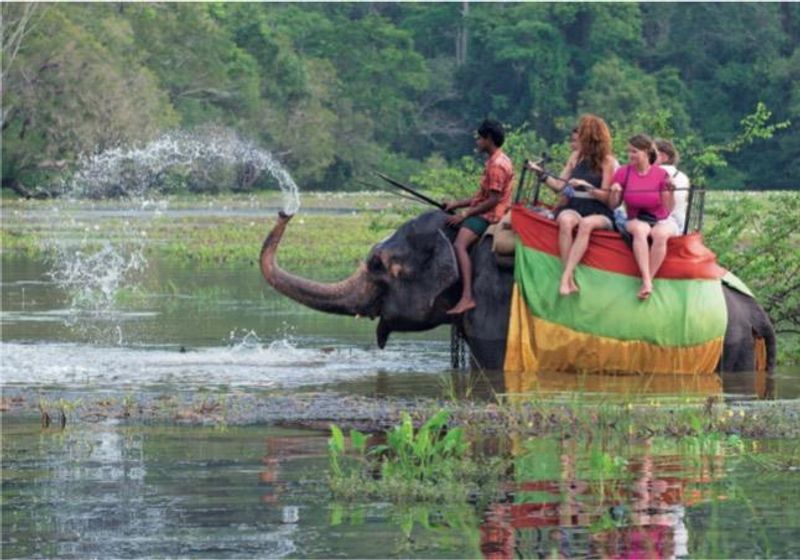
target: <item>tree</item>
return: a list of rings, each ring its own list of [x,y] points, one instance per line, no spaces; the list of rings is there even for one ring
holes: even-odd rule
[[[68,17],[70,6],[60,6],[45,11],[26,39],[25,49],[18,52],[14,66],[9,69],[3,101],[5,117],[3,135],[3,179],[5,184],[20,186],[29,180],[40,180],[53,171],[61,171],[83,154],[87,154],[126,142],[152,137],[161,127],[175,122],[175,115],[151,73],[140,66],[127,67],[115,64],[114,58],[108,51]]]
[[[675,139],[692,138],[693,145],[720,146],[737,133],[740,120],[760,101],[775,111],[775,120],[800,123],[800,8],[794,4],[692,4],[514,3],[389,4],[371,3],[47,4],[2,4],[3,179],[32,181],[95,149],[151,137],[175,126],[194,130],[213,125],[231,128],[277,154],[303,185],[318,188],[350,188],[358,177],[374,167],[415,175],[428,159],[456,164],[472,147],[475,124],[490,115],[515,128],[531,129],[546,143],[558,143],[583,111],[595,112],[626,133],[634,127],[654,133],[667,127]],[[742,154],[728,153],[727,164],[708,173],[721,186],[795,186],[800,166],[800,130],[796,124]]]
[[[587,78],[585,87],[578,96],[578,108],[580,112],[589,112],[601,115],[609,122],[621,123],[638,113],[655,113],[661,106],[656,78],[647,74],[639,68],[624,61],[615,55],[605,60],[598,62],[591,70]]]
[[[204,4],[180,3],[176,4],[137,4],[129,6],[125,13],[133,28],[137,48],[141,51],[144,64],[158,77],[160,87],[168,92],[170,101],[181,116],[181,125],[188,127],[209,123],[231,125],[244,128],[257,111],[259,102],[259,79],[256,62],[251,55],[238,48],[212,17]]]
[[[2,8],[2,42],[1,46],[3,55],[0,76],[0,97],[4,91],[4,84],[25,39],[32,32],[34,25],[34,17],[41,6],[34,3],[3,3]]]

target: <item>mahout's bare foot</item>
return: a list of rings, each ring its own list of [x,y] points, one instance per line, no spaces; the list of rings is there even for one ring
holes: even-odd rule
[[[455,306],[446,312],[449,315],[456,315],[464,313],[476,307],[476,303],[474,299],[466,299],[462,298]]]
[[[647,300],[650,296],[652,292],[652,285],[643,283],[637,295],[638,298],[643,301]]]

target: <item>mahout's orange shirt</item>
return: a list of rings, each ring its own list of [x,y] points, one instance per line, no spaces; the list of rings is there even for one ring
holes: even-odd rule
[[[473,198],[470,207],[476,206],[487,200],[491,192],[500,192],[500,202],[494,207],[480,216],[492,223],[499,222],[509,207],[512,193],[512,183],[514,175],[511,159],[499,148],[486,162],[484,172],[480,182],[480,189]]]

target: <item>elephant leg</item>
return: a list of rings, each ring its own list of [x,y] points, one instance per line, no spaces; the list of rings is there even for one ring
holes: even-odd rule
[[[491,370],[502,370],[505,354],[513,279],[513,270],[498,267],[491,249],[491,240],[485,238],[474,246],[471,254],[475,272],[474,283],[474,297],[478,304],[476,308],[464,315],[463,324],[465,336],[469,345],[474,369]]]

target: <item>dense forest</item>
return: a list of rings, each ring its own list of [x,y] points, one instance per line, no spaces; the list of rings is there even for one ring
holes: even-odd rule
[[[769,137],[728,155],[727,166],[715,165],[710,180],[718,188],[795,188],[800,174],[800,3],[455,3],[332,3],[318,4],[204,3],[2,4],[2,182],[32,185],[71,168],[81,155],[148,140],[174,128],[202,131],[214,126],[234,130],[272,152],[286,165],[302,188],[356,189],[368,170],[381,169],[405,178],[450,165],[471,153],[473,130],[483,117],[495,117],[537,145],[561,144],[582,111],[603,115],[618,134],[657,120],[674,137],[708,145],[723,145],[739,133],[760,101],[783,127]]]

